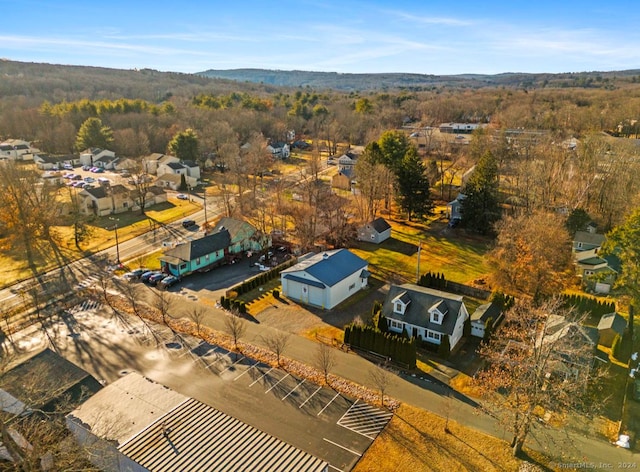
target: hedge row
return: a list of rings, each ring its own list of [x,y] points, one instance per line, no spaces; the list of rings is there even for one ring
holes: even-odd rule
[[[242,314],[246,314],[247,312],[246,304],[244,301],[232,298],[229,298],[223,295],[220,300],[222,307],[228,310],[233,310],[238,312]]]
[[[574,307],[580,314],[589,313],[594,316],[601,316],[605,314],[611,313],[616,311],[615,303],[597,299],[587,296],[572,294],[565,294],[561,295],[564,307],[569,308]]]
[[[416,367],[416,343],[415,338],[408,339],[402,336],[383,332],[371,326],[351,324],[345,327],[344,336],[344,342],[351,346],[376,353],[412,368]]]
[[[238,295],[241,295],[250,291],[258,287],[279,276],[281,271],[295,264],[297,259],[293,258],[266,272],[261,273],[254,277],[238,284],[235,286],[230,288],[227,293],[234,292]]]
[[[418,285],[429,288],[439,289],[441,290],[447,288],[447,281],[443,273],[433,273],[430,271],[419,277]]]

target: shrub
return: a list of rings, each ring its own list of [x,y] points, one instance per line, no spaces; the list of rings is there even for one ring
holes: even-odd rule
[[[438,356],[444,359],[448,359],[450,354],[450,347],[449,336],[447,335],[443,335],[445,336],[442,336],[441,342],[438,348]]]
[[[280,299],[280,293],[278,289],[274,289],[272,292],[273,297],[278,300]]]
[[[621,336],[617,333],[612,343],[611,352],[613,357],[619,360],[621,344],[622,340]]]

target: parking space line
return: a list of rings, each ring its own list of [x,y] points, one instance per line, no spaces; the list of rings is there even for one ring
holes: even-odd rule
[[[318,416],[325,411],[325,409],[329,407],[329,406],[339,395],[339,393],[335,393],[337,394],[323,407],[317,415]]]
[[[244,359],[245,359],[245,356],[242,356],[242,357],[231,364],[221,371],[220,374],[221,374],[229,370]]]
[[[326,438],[323,438],[323,440],[327,442],[351,453],[360,457],[363,455],[346,447],[332,441]]]
[[[281,382],[291,374],[287,374],[275,384],[267,390],[266,389],[265,394],[272,390],[274,388]]]
[[[357,399],[337,422],[338,425],[343,427],[372,440],[384,429],[393,416],[393,413],[376,408],[364,403],[359,404]]]
[[[334,470],[342,472],[342,469],[336,468],[338,467],[333,466],[330,464],[328,464],[329,468],[333,469]]]
[[[284,400],[289,396],[296,390],[304,383],[306,379],[302,379],[302,381],[295,386],[289,393],[282,398],[282,400]]]
[[[257,361],[246,370],[235,378],[234,379],[235,382],[237,380],[244,375],[252,369],[258,364],[259,364],[259,361]]]
[[[322,387],[318,387],[317,390],[312,393],[299,407],[300,408],[302,408],[316,393],[322,389]]]
[[[256,383],[258,382],[270,373],[274,368],[273,367],[271,368],[261,376],[254,381],[248,386],[251,387]]]

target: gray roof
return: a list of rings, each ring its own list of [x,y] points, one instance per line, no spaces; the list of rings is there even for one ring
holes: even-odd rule
[[[106,188],[102,186],[97,187],[84,189],[83,188],[82,192],[86,192],[96,199],[100,199],[108,197],[107,196]]]
[[[183,261],[191,261],[211,253],[228,248],[231,240],[228,230],[224,230],[204,237],[199,239],[187,242],[169,250],[164,253],[163,257],[173,257]]]
[[[445,334],[452,334],[463,302],[462,296],[427,288],[412,284],[391,285],[382,308],[382,314],[389,319],[393,319]],[[400,296],[404,296],[403,291],[411,301],[408,305],[404,314],[398,314],[393,312],[393,300]],[[428,310],[436,305],[440,312],[447,311],[442,324],[432,323]]]
[[[194,161],[189,160],[185,160],[181,162],[185,167],[194,168],[194,167],[198,167],[198,163],[197,165]]]
[[[490,318],[493,318],[494,323],[500,315],[500,310],[499,306],[495,303],[491,302],[478,306],[474,312],[470,317],[471,321],[480,321],[484,323]]]
[[[608,314],[602,315],[598,325],[598,330],[612,329],[617,333],[621,335],[623,334],[627,326],[627,322],[622,316],[617,313],[613,312]]]
[[[574,243],[581,243],[595,246],[599,247],[605,242],[606,238],[604,234],[591,233],[587,231],[577,231],[574,236]]]
[[[304,271],[321,282],[330,287],[334,285],[356,272],[360,271],[368,266],[368,262],[345,249],[338,249],[336,250],[328,251],[310,256],[293,266],[282,271],[283,274]]]
[[[177,170],[185,168],[185,166],[178,162],[170,162],[165,165],[172,169]]]
[[[372,227],[379,233],[381,233],[391,228],[391,227],[385,219],[381,217],[379,217],[368,224]]]

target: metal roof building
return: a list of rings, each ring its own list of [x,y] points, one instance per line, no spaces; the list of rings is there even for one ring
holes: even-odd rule
[[[237,471],[292,471],[319,472],[328,470],[327,463],[280,440],[192,398],[187,397],[149,380],[136,373],[131,373],[102,390],[69,415],[67,422],[78,438],[88,444],[95,442],[95,436],[116,445],[110,457],[101,449],[101,466],[109,470],[166,472]]]

